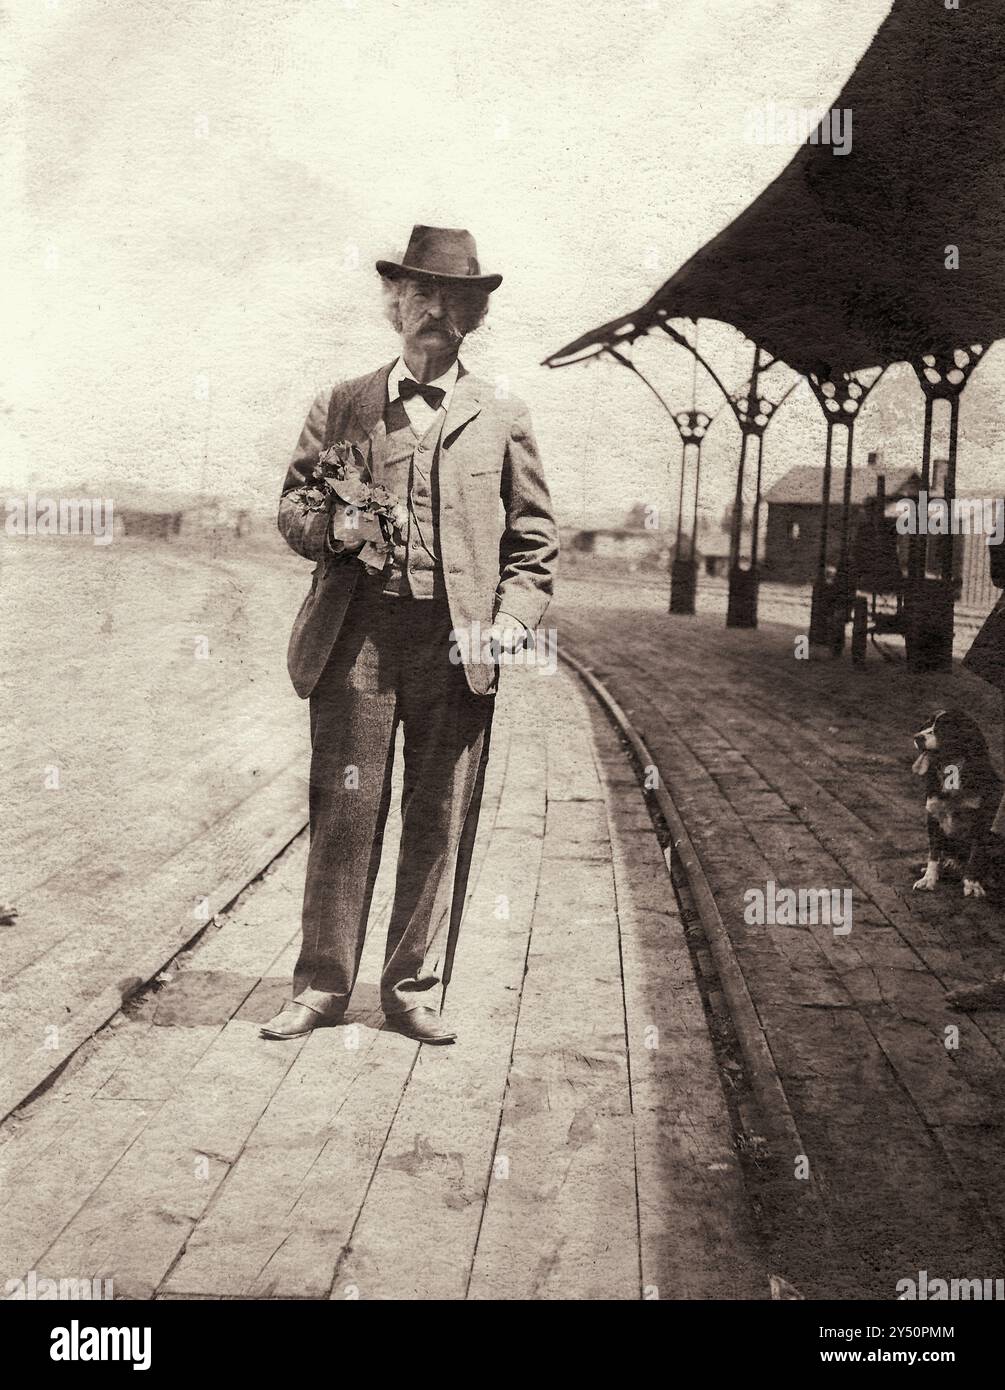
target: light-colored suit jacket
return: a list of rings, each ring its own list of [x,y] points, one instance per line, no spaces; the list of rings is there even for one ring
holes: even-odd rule
[[[442,430],[438,469],[440,555],[452,626],[463,638],[456,644],[470,688],[477,694],[494,693],[498,672],[495,662],[484,660],[481,640],[499,611],[508,612],[533,631],[540,624],[552,593],[558,553],[558,534],[527,408],[516,398],[497,399],[491,386],[461,367]],[[295,690],[304,699],[312,693],[336,642],[353,589],[364,569],[357,560],[333,554],[326,545],[327,514],[309,511],[289,494],[310,479],[320,451],[339,439],[361,444],[369,455],[374,482],[381,481],[385,439],[384,413],[391,364],[320,394],[310,410],[285,479],[278,515],[278,527],[292,550],[316,563],[311,588],[295,619],[288,651],[288,668]]]

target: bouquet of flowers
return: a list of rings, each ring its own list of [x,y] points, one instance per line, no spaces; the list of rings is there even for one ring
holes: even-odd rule
[[[331,517],[331,541],[336,552],[357,550],[357,557],[369,574],[381,573],[391,562],[395,544],[403,544],[408,523],[407,509],[394,492],[384,486],[373,482],[369,466],[360,446],[342,440],[321,452],[310,482],[291,494],[310,512],[328,511]]]

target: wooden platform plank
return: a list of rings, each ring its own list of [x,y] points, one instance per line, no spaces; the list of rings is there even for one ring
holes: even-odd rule
[[[624,1009],[613,874],[600,785],[590,752],[592,743],[580,693],[571,684],[563,694],[563,723],[548,724],[548,811],[545,822],[541,884],[535,904],[511,1073],[469,1291],[474,1299],[639,1298],[640,1286],[633,1127],[629,1104]],[[557,811],[553,816],[553,770],[559,769]]]
[[[128,885],[118,894],[100,930],[83,946],[79,933],[71,935],[5,985],[3,1033],[0,1037],[0,1118],[15,1108],[85,1041],[118,1011],[124,999],[141,983],[152,978],[203,926],[193,914],[199,899],[206,898],[209,917],[222,908],[301,830],[305,821],[301,775],[289,769],[162,865],[148,880]]]
[[[246,888],[227,913],[227,930],[216,931],[199,949],[199,968],[207,970],[236,971],[266,975],[279,955],[299,934],[304,875],[308,848],[308,836],[305,830],[290,846],[279,862]]]
[[[71,1129],[54,1139],[30,1166],[30,1193],[19,1183],[14,1198],[0,1207],[0,1267],[4,1277],[23,1277],[39,1263],[45,1253],[138,1136],[150,1119],[150,1108],[142,1102],[126,1100],[93,1101],[78,1116]],[[53,1267],[57,1277],[93,1277],[89,1265]]]
[[[132,1298],[151,1298],[181,1250],[195,1222],[240,1151],[280,1080],[296,1059],[301,1039],[270,1050],[258,1037],[253,1024],[231,1022],[183,1081],[176,1096],[165,1103],[38,1262],[40,1272],[91,1270],[115,1279],[117,1295]]]
[[[315,1032],[283,1079],[210,1207],[197,1223],[180,1258],[163,1285],[164,1292],[255,1297],[328,1297],[342,1243],[348,1238],[415,1055],[415,1044],[377,1031],[372,1015],[367,1026],[357,1022],[357,1034],[343,1027]]]
[[[459,1031],[459,1043],[451,1047],[421,1049],[333,1288],[332,1298],[343,1297],[347,1288],[366,1298],[459,1300],[465,1296],[489,1179],[511,1052],[541,854],[541,839],[515,827],[521,820],[541,822],[545,806],[545,746],[526,732],[510,748],[494,741],[493,755],[506,758],[506,775],[497,816],[468,901],[449,996],[449,1018]],[[504,712],[507,730],[515,711]]]
[[[469,1289],[471,1299],[512,1300],[565,1299],[588,1300],[626,1300],[640,1297],[633,1135],[630,1116],[598,1116],[589,1108],[526,1112],[507,1106],[496,1150],[495,1166]]]

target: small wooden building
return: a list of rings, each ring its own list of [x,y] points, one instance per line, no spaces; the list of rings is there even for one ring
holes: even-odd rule
[[[821,528],[823,468],[800,464],[791,469],[765,493],[767,520],[760,576],[765,580],[798,584],[812,583],[816,576]],[[874,467],[859,467],[852,470],[851,523],[853,536],[861,505],[866,498],[875,495],[879,472],[884,473],[887,501],[895,501],[913,482],[916,490],[918,474],[913,468],[878,469]],[[840,544],[843,477],[843,466],[833,469],[831,481],[827,552],[829,565],[837,565]]]

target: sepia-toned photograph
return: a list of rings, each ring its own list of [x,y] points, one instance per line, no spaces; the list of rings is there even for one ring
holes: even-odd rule
[[[263,1344],[343,1335],[333,1302],[664,1302],[713,1342],[722,1371],[830,1363],[967,1365],[992,1329],[1005,1277],[1005,0],[423,0],[6,0],[2,31],[4,81],[0,616],[5,747],[0,885],[0,1278],[8,1328],[27,1362],[184,1375],[208,1326],[207,1373],[255,1372]]]

